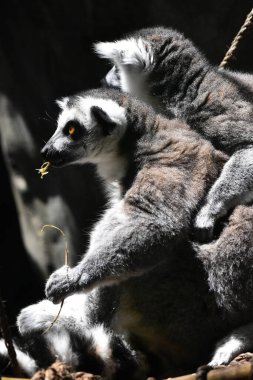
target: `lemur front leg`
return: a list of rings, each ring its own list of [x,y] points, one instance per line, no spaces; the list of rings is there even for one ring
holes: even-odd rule
[[[229,335],[224,338],[216,344],[216,347],[211,360],[208,364],[209,366],[213,367],[221,365],[226,365],[234,358],[238,355],[242,353],[248,352],[252,352],[253,347],[253,343],[252,339],[253,335],[253,324],[251,323],[241,327],[235,330]]]
[[[46,285],[46,294],[48,298],[54,302],[58,302],[68,295],[82,290],[89,291],[98,285],[104,285],[116,283],[134,276],[138,276],[158,264],[166,257],[167,248],[162,249],[162,244],[160,240],[163,239],[162,227],[158,218],[139,209],[127,213],[124,209],[124,202],[122,201],[108,211],[97,225],[91,236],[90,246],[82,261],[75,268],[70,268],[65,266],[54,272],[49,279]],[[159,249],[155,250],[158,244]]]
[[[197,214],[194,224],[200,240],[204,242],[210,240],[213,235],[213,231],[215,223],[220,217],[226,215],[228,210],[239,204],[247,204],[253,200],[253,147],[251,146],[234,153],[224,167],[218,179],[214,184],[208,194],[204,205]]]
[[[207,378],[207,373],[214,368],[221,365],[228,365],[232,359],[242,353],[248,352],[252,352],[253,346],[252,340],[253,334],[253,324],[251,323],[235,330],[230,334],[221,340],[217,343],[213,354],[211,359],[209,363],[205,365],[200,366],[196,371],[197,375],[197,379],[201,380]]]

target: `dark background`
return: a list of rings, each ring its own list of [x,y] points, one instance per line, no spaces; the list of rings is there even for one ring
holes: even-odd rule
[[[253,1],[241,0],[214,0],[210,1],[196,0],[106,0],[35,0],[27,1],[9,0],[0,2],[0,96],[4,95],[22,116],[36,141],[38,151],[53,132],[57,109],[54,99],[82,90],[99,86],[99,81],[108,70],[108,64],[95,56],[92,51],[92,42],[97,41],[113,40],[125,33],[143,27],[161,25],[172,27],[182,31],[198,45],[212,63],[217,64],[221,61],[232,39],[237,32],[253,5]],[[0,288],[3,296],[7,303],[7,309],[12,321],[21,307],[40,299],[43,295],[44,280],[36,272],[24,249],[19,229],[16,210],[10,186],[7,170],[2,155],[0,159],[1,183],[0,205],[1,209],[1,237]],[[89,168],[83,168],[82,176],[68,177],[67,182],[74,181],[77,189],[82,181],[88,181],[85,194],[72,206],[79,208],[85,203],[82,215],[81,228],[77,233],[81,236],[79,249],[80,253],[84,250],[90,227],[102,207],[103,199],[99,185]],[[253,72],[253,31],[251,30],[244,38],[230,66],[232,69]]]

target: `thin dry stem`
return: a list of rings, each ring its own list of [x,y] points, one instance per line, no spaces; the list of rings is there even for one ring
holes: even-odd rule
[[[44,232],[45,228],[53,228],[60,232],[64,238],[65,242],[65,243],[64,262],[67,267],[68,264],[68,258],[69,254],[68,247],[68,243],[65,235],[63,231],[58,227],[54,225],[50,224],[47,224],[42,227],[41,232]],[[54,318],[50,324],[45,330],[43,333],[44,334],[48,332],[53,326],[58,319],[62,309],[64,302],[64,300],[62,300],[59,310],[57,314]]]

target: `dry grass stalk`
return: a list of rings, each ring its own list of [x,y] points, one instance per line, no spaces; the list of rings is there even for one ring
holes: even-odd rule
[[[65,235],[63,231],[58,227],[54,225],[50,224],[47,224],[42,227],[41,232],[44,232],[44,229],[47,228],[53,228],[60,232],[64,238],[65,242],[65,243],[64,262],[67,267],[68,264],[68,258],[69,254],[68,247],[68,243]],[[64,303],[64,299],[61,303],[59,310],[57,314],[52,321],[45,331],[42,333],[44,334],[48,332],[56,322],[58,319],[60,315]]]

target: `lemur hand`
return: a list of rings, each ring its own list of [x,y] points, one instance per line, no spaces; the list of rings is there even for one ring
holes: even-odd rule
[[[82,290],[82,287],[85,286],[85,276],[82,272],[80,267],[78,266],[71,268],[65,265],[64,266],[52,273],[47,282],[45,292],[48,299],[54,303],[58,303],[68,296],[78,291]]]

